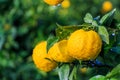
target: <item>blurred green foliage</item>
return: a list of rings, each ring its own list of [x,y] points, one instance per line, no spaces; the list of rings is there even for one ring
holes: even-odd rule
[[[105,0],[70,0],[71,4],[71,6],[67,9],[63,9],[60,5],[58,6],[50,6],[44,3],[43,0],[0,0],[0,80],[58,80],[58,76],[55,71],[53,72],[46,73],[38,70],[33,63],[31,56],[32,54],[32,50],[37,43],[43,40],[46,40],[49,35],[54,35],[56,26],[56,22],[57,23],[61,25],[74,25],[83,23],[83,18],[87,12],[91,13],[95,17],[99,15],[104,15],[101,11],[102,5],[104,1]],[[108,45],[104,45],[103,51],[105,51],[104,57],[107,59],[105,59],[100,61],[104,61],[107,64],[113,67],[115,67],[119,62],[120,64],[120,31],[117,29],[120,29],[120,5],[119,0],[108,0],[112,2],[114,8],[118,9],[114,17],[115,19],[109,27],[110,39],[110,44]],[[105,68],[104,69],[100,68],[98,69],[101,69],[101,72],[96,72],[97,68],[94,68],[93,73],[95,70],[95,74],[99,74],[105,73],[102,75],[106,74],[109,69]],[[89,76],[92,77],[94,74]]]

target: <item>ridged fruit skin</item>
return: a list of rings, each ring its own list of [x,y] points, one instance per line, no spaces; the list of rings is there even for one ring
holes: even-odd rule
[[[61,3],[61,2],[65,0],[44,0],[44,2],[50,5],[57,5]]]
[[[97,57],[101,50],[102,45],[102,41],[100,37],[96,32],[92,30],[88,31],[86,31],[82,29],[78,30],[77,30],[71,34],[68,40],[67,49],[69,53],[69,55],[78,60],[82,60],[84,61],[88,60],[92,60],[96,58]]]
[[[61,41],[60,41],[56,43],[49,49],[48,53],[51,58],[57,62],[72,62],[74,60],[71,56],[70,58],[68,51],[67,53],[67,47],[66,49],[67,45],[67,40],[63,40]]]
[[[35,49],[34,47],[32,57],[34,64],[35,62],[36,67],[43,71],[48,72],[52,70],[57,67],[57,63],[51,60],[52,59],[48,56],[46,48],[47,44],[46,40],[45,42],[44,40],[43,42],[41,42],[35,46]]]

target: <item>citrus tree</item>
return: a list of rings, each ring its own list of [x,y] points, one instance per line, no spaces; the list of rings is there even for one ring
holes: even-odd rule
[[[47,40],[43,41],[47,43],[39,42],[36,46],[33,51],[33,60],[38,69],[42,70],[46,72],[53,70],[54,71],[58,72],[59,78],[61,80],[109,80],[116,80],[120,79],[119,74],[120,76],[120,60],[118,59],[120,56],[119,57],[120,52],[119,41],[120,30],[119,32],[120,27],[118,22],[115,22],[114,15],[117,9],[113,9],[114,10],[110,11],[112,8],[112,4],[109,1],[105,1],[103,5],[102,11],[105,12],[111,11],[103,16],[102,17],[98,16],[94,18],[90,13],[86,13],[85,17],[83,18],[84,22],[79,25],[75,25],[63,26],[59,24],[55,24],[57,25],[54,36],[50,36]],[[48,0],[44,0],[47,4],[52,5],[57,5],[63,2],[65,1],[63,0],[52,0],[54,1]],[[65,2],[66,6],[69,4]],[[117,37],[114,36],[117,35]]]

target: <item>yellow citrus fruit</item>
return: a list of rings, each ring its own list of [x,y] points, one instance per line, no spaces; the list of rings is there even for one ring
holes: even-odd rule
[[[69,8],[70,5],[70,1],[68,0],[64,0],[61,4],[62,7],[65,8]]]
[[[103,5],[102,6],[102,12],[107,12],[111,10],[112,10],[112,3],[109,1],[104,1]]]
[[[32,57],[34,62],[38,69],[39,68],[41,70],[46,71],[44,72],[48,72],[52,70],[57,67],[57,63],[51,60],[52,59],[48,56],[46,48],[47,43],[48,42],[44,41],[42,42],[41,42],[35,46],[35,49],[34,47]]]
[[[60,4],[63,0],[44,0],[44,2],[50,5],[56,5]]]
[[[72,57],[77,59],[80,60],[92,60],[96,58],[100,52],[101,51],[102,43],[100,36],[94,31],[93,30],[87,31],[86,31],[82,29],[78,30],[77,30],[71,34],[68,40],[67,50],[68,50],[70,56],[72,56]]]
[[[68,55],[67,48],[66,49],[67,45],[67,40],[63,40],[61,41],[56,43],[49,49],[48,53],[52,59],[58,62],[72,62],[74,59]]]

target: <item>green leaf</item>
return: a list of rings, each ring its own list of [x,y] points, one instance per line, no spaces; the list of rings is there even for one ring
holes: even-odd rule
[[[120,46],[116,46],[118,47],[113,47],[112,46],[111,51],[116,53],[119,54],[120,54]]]
[[[78,67],[74,66],[72,72],[70,73],[69,80],[74,80],[75,79],[76,80],[77,68]]]
[[[94,26],[98,26],[97,22],[94,20],[92,22],[93,27]]]
[[[58,72],[60,80],[68,80],[69,75],[70,71],[70,67],[69,64],[64,64],[59,68]]]
[[[84,22],[88,23],[92,23],[93,19],[92,15],[89,13],[88,13],[85,15]]]
[[[113,19],[114,14],[116,10],[117,9],[113,9],[113,10],[102,17],[99,22],[102,26],[103,25],[109,26],[111,23]]]
[[[89,79],[90,80],[107,80],[105,76],[101,75],[96,75],[98,76],[95,76]]]
[[[117,80],[119,79],[113,78],[108,79],[111,80]]]
[[[106,75],[107,78],[111,78],[115,76],[119,76],[120,75],[120,64],[118,64],[113,70]],[[120,78],[120,77],[119,77],[119,78]]]
[[[56,30],[56,36],[59,37],[59,40],[67,39],[69,35],[73,32],[78,29],[80,29],[84,26],[77,25],[69,26],[62,26],[58,24],[57,23],[58,28]]]
[[[64,28],[64,27],[58,24],[57,23],[58,28],[57,26],[56,32],[56,36],[59,37],[60,40],[67,38],[67,37],[70,33],[71,32],[67,32]]]
[[[56,38],[58,37],[50,36],[47,41],[47,52],[50,48],[51,47],[60,39]]]
[[[104,42],[106,42],[106,44],[109,44],[109,34],[107,30],[104,26],[99,26],[98,28],[98,32]]]

